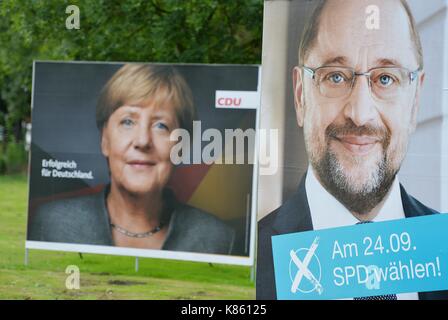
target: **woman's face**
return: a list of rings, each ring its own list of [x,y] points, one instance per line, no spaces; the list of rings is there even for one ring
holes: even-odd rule
[[[168,182],[173,169],[170,159],[170,151],[175,142],[169,139],[171,131],[179,127],[174,109],[170,103],[159,105],[145,102],[138,105],[125,105],[120,107],[111,115],[103,129],[101,145],[102,153],[108,158],[112,184],[119,188],[135,194],[141,194],[161,191]]]

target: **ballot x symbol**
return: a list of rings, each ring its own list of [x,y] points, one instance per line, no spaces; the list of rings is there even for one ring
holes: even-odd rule
[[[317,248],[319,243],[319,237],[316,237],[311,245],[310,249],[304,248],[300,249],[296,251],[292,250],[290,252],[291,261],[290,262],[290,276],[292,281],[291,292],[296,293],[298,289],[303,293],[307,293],[311,292],[315,290],[321,295],[323,291],[323,288],[319,281],[321,276],[320,263],[318,257],[314,254]],[[312,285],[312,289],[307,291],[299,289],[299,287],[304,276]],[[317,263],[318,269],[319,275],[318,273],[317,277],[310,271],[309,267],[313,257],[315,257]],[[292,262],[298,269],[295,275],[294,279],[292,279],[291,274],[291,268]],[[307,251],[302,262],[297,254],[301,251]]]

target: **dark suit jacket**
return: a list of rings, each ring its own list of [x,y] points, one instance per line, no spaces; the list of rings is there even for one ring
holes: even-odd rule
[[[110,224],[109,215],[106,204],[107,187],[102,192],[92,195],[60,200],[42,205],[34,213],[30,221],[28,236],[28,240],[39,241],[114,246]],[[235,236],[235,231],[216,217],[197,208],[178,202],[172,193],[167,192],[166,203],[172,207],[166,239],[161,250],[183,251],[199,253],[222,254],[232,254]]]
[[[257,265],[256,290],[257,299],[270,300],[276,299],[276,292],[272,248],[271,237],[276,235],[300,232],[313,230],[311,215],[305,187],[306,174],[302,179],[297,192],[285,203],[280,207],[259,221],[258,226],[258,242]],[[414,198],[407,194],[404,188],[400,184],[402,202],[406,218],[433,214],[437,214],[436,211],[425,206]],[[448,291],[438,291],[434,292],[419,293],[419,299],[424,300],[431,300],[448,299]]]

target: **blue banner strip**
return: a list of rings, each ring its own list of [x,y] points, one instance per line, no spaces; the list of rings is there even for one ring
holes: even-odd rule
[[[277,294],[277,299],[332,299],[361,297],[414,292],[438,291],[448,289],[448,215],[443,213],[434,215],[321,230],[287,234],[272,237],[272,244]]]

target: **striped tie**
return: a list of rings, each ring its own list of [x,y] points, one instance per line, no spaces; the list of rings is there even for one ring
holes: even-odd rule
[[[372,296],[362,297],[354,297],[354,300],[397,300],[397,295],[395,294],[389,294],[385,295]],[[356,224],[360,224],[373,223],[372,221],[361,221]]]

